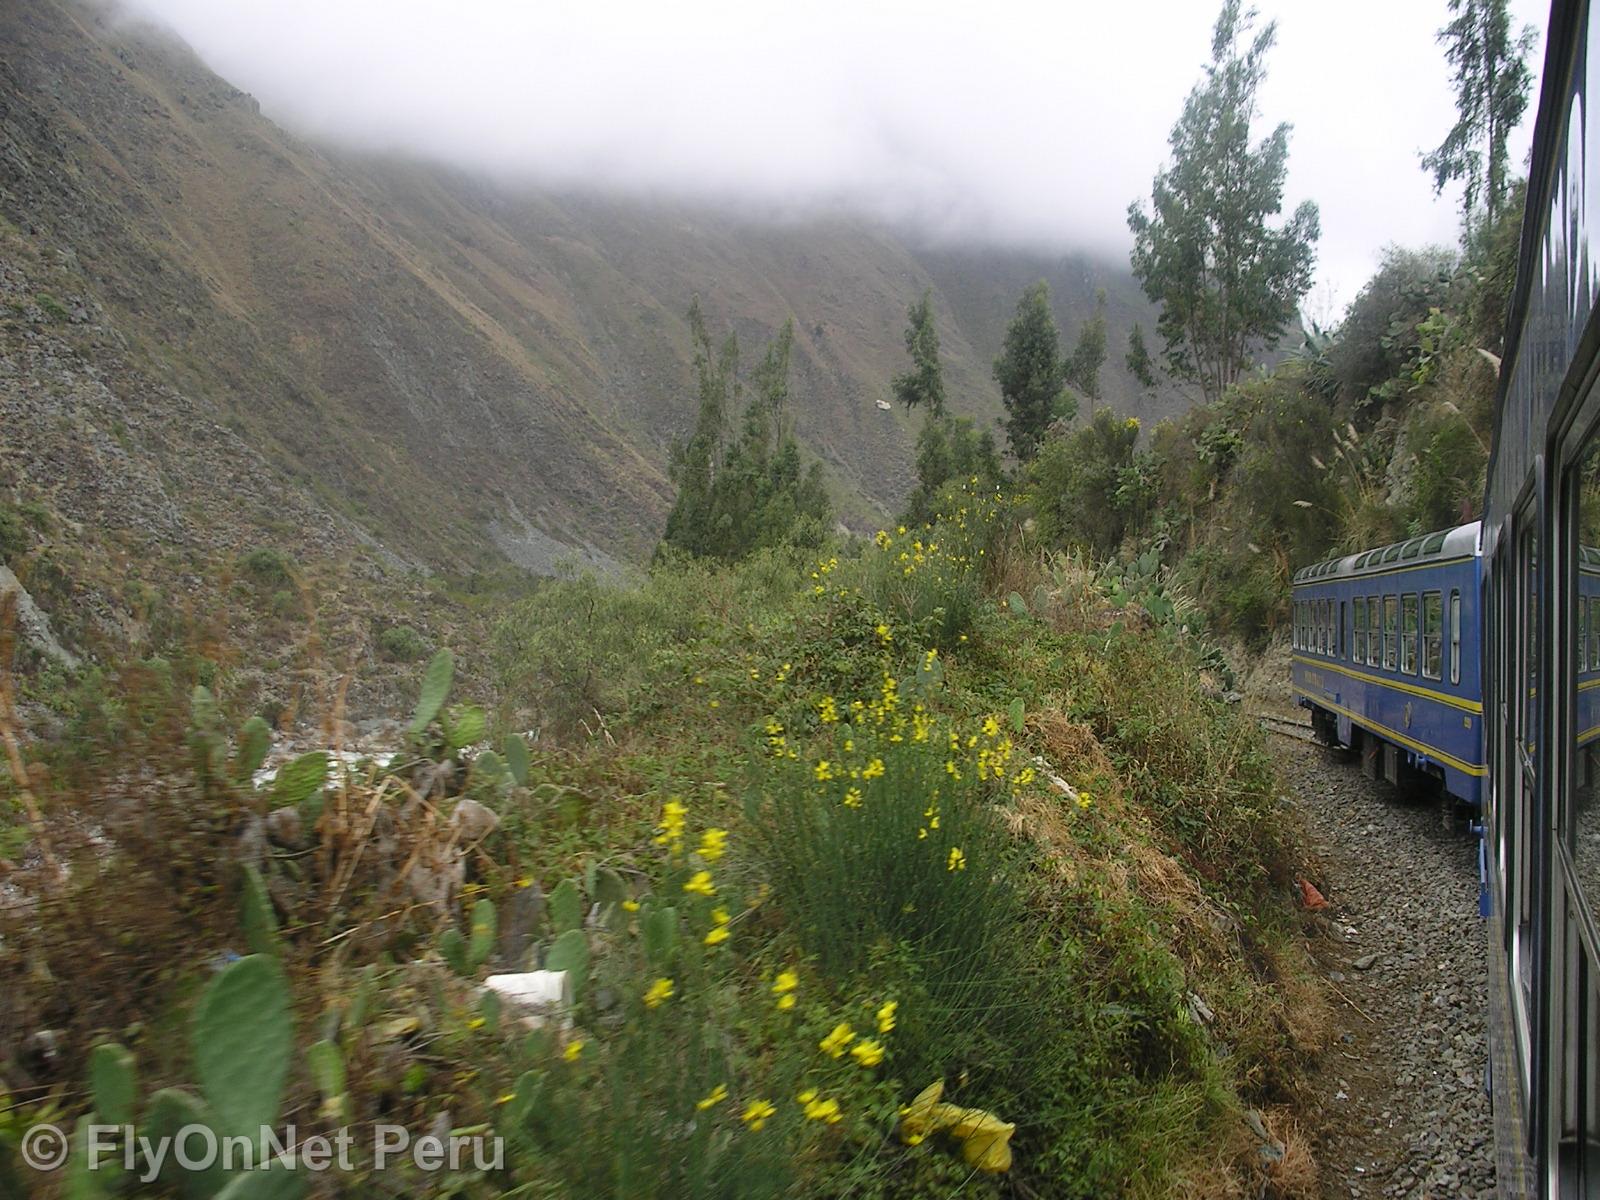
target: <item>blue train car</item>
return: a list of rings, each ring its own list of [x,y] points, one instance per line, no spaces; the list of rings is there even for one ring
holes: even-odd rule
[[[1475,807],[1481,802],[1485,765],[1480,659],[1480,574],[1479,524],[1473,523],[1303,568],[1293,577],[1293,688],[1298,704],[1311,710],[1314,727],[1328,739],[1361,752],[1365,769],[1398,783],[1405,768],[1438,778],[1446,792]]]

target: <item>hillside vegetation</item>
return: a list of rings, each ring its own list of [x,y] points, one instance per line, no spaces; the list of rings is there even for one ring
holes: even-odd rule
[[[384,1121],[491,1131],[508,1139],[503,1168],[427,1178],[359,1167],[335,1186],[382,1194],[657,1196],[1037,1194],[1059,1196],[1306,1194],[1308,1162],[1288,1108],[1323,1021],[1289,887],[1299,857],[1259,732],[1221,699],[1203,646],[1069,559],[1040,560],[1005,494],[964,484],[932,523],[812,556],[765,549],[731,567],[668,559],[636,586],[554,581],[505,612],[490,648],[503,714],[448,702],[452,660],[442,652],[423,674],[418,709],[395,759],[343,768],[318,750],[252,783],[272,736],[259,721],[231,736],[212,696],[149,664],[127,674],[123,701],[82,715],[68,758],[44,756],[17,808],[43,814],[0,941],[12,1138],[32,1121],[82,1112],[61,1086],[91,1071],[101,1112],[105,1057],[137,1060],[138,1113],[180,1103],[215,1121],[232,1085],[208,1073],[208,996],[223,984],[258,991],[286,1060],[269,1111],[319,1130]],[[574,979],[570,1019],[534,1031],[475,986],[486,973],[542,962]],[[56,1030],[47,1060],[24,1049],[42,1026]],[[255,950],[210,982],[220,952]],[[535,726],[536,740],[494,732]]]

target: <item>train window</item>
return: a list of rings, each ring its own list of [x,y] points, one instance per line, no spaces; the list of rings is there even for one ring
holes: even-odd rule
[[[1401,597],[1402,614],[1401,653],[1400,669],[1402,673],[1415,674],[1417,670],[1418,632],[1418,598],[1416,594],[1407,594]]]
[[[1352,661],[1360,662],[1364,659],[1367,633],[1367,611],[1365,597],[1356,597],[1353,602],[1353,646]]]
[[[1424,554],[1435,554],[1442,550],[1447,534],[1442,531],[1428,536],[1424,541],[1422,548]]]
[[[1600,679],[1593,674],[1600,670],[1600,573],[1595,560],[1595,547],[1600,546],[1600,441],[1593,434],[1571,481],[1576,493],[1576,568],[1569,582],[1581,643],[1573,685],[1571,729],[1572,788],[1563,824],[1574,875],[1581,891],[1586,894],[1591,913],[1600,918]]]
[[[1404,560],[1410,560],[1418,557],[1422,549],[1423,542],[1421,538],[1417,538],[1405,543],[1402,550],[1401,557]]]
[[[1382,561],[1385,563],[1390,563],[1399,559],[1403,546],[1400,542],[1387,548],[1383,555]]]
[[[1366,651],[1366,664],[1374,666],[1380,665],[1381,660],[1381,619],[1378,596],[1369,596],[1367,600],[1368,612],[1368,629]]]
[[[1390,595],[1383,598],[1383,666],[1389,670],[1394,670],[1398,662],[1398,600],[1396,596]]]
[[[1323,599],[1319,604],[1319,652],[1326,654],[1330,652],[1330,636],[1329,601]]]
[[[1461,596],[1459,590],[1452,590],[1450,596],[1449,624],[1450,636],[1450,680],[1452,684],[1459,684],[1461,676],[1461,646],[1462,624]]]
[[[1430,591],[1422,595],[1421,636],[1421,672],[1424,677],[1437,680],[1442,678],[1443,612],[1442,592]]]

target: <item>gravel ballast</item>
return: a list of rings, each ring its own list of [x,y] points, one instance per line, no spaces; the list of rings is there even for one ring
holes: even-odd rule
[[[1323,1197],[1488,1198],[1494,1197],[1493,1128],[1485,1087],[1487,978],[1484,925],[1478,914],[1477,840],[1462,821],[1446,829],[1437,799],[1401,794],[1385,783],[1366,780],[1353,757],[1289,737],[1277,737],[1290,796],[1301,811],[1320,859],[1312,879],[1328,900],[1322,934],[1311,945],[1332,990],[1335,1028],[1312,1085],[1307,1124],[1321,1169]]]

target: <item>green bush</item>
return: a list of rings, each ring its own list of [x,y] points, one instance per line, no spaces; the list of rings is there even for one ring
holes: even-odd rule
[[[5,504],[0,502],[0,562],[13,562],[29,549],[30,540],[26,525],[19,511]]]
[[[245,554],[237,561],[241,573],[265,589],[286,589],[293,585],[296,570],[293,558],[272,547],[256,547]]]
[[[1032,778],[997,719],[989,717],[970,743],[945,722],[900,698],[895,680],[887,677],[876,699],[847,705],[825,697],[818,706],[827,733],[809,755],[788,758],[785,732],[769,725],[774,767],[762,783],[752,817],[773,896],[803,947],[833,979],[858,976],[886,946],[898,949],[914,967],[924,998],[909,1021],[901,1065],[915,1078],[936,1078],[982,1034],[988,1010],[1005,1004],[1015,966],[1013,932],[1019,913],[1004,834],[990,808],[991,793]]]
[[[1088,427],[1046,439],[1029,471],[1029,495],[1036,515],[1040,538],[1047,546],[1083,548],[1098,558],[1105,558],[1117,549],[1144,500],[1143,490],[1125,487],[1135,463],[1135,450],[1140,428],[1137,418],[1120,418],[1108,407],[1097,408]]]
[[[635,696],[649,676],[658,650],[670,642],[687,614],[670,610],[649,586],[607,582],[587,574],[576,579],[547,581],[502,620],[495,633],[496,664],[503,687],[533,704],[554,732],[569,731],[595,714],[617,712]]]
[[[420,633],[410,626],[396,626],[385,629],[379,636],[378,647],[383,656],[393,662],[408,663],[418,661],[428,653],[429,645]]]

